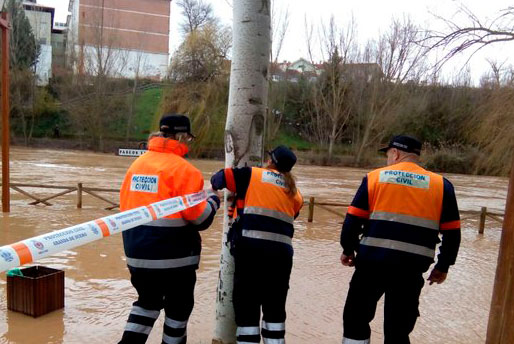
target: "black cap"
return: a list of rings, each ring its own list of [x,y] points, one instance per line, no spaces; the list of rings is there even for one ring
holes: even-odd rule
[[[167,114],[161,118],[159,126],[160,131],[166,133],[172,134],[181,133],[186,133],[194,138],[195,136],[191,132],[191,126],[189,118],[187,116],[178,114]]]
[[[269,152],[272,161],[277,168],[278,171],[283,172],[289,172],[295,164],[297,160],[296,156],[291,150],[281,144]]]
[[[390,141],[388,146],[378,150],[382,152],[387,152],[387,150],[391,148],[395,148],[406,152],[413,153],[420,155],[422,146],[422,143],[416,139],[412,137],[404,135],[399,135],[393,137]]]

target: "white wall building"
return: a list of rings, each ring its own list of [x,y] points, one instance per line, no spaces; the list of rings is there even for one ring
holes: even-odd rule
[[[35,67],[35,71],[38,79],[36,83],[40,86],[47,85],[52,75],[52,49],[51,40],[54,15],[54,8],[49,7],[30,2],[24,2],[23,5],[25,12],[25,14],[29,21],[36,41],[40,46],[40,53]]]

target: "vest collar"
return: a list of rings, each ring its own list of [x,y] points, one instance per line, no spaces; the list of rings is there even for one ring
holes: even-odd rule
[[[171,153],[181,156],[179,157],[183,157],[187,154],[188,150],[187,145],[176,140],[160,137],[152,137],[149,142],[148,147],[150,151],[160,152],[167,153]]]
[[[388,166],[388,168],[392,168],[394,167],[398,168],[415,169],[423,169],[418,163],[407,161],[403,162],[401,162]]]

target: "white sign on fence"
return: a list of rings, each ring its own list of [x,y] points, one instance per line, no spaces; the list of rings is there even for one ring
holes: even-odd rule
[[[120,148],[118,151],[118,155],[121,156],[125,156],[136,157],[140,156],[146,152],[148,150],[140,149],[134,149]]]

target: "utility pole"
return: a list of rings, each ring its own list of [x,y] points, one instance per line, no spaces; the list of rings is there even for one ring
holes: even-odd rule
[[[241,167],[258,164],[262,161],[263,139],[268,93],[268,72],[271,44],[270,0],[238,0],[233,2],[233,47],[227,120],[225,130],[225,167]],[[227,191],[225,193],[222,247],[220,261],[220,271],[217,294],[216,315],[216,327],[212,344],[231,344],[236,342],[235,336],[236,328],[232,300],[234,262],[226,242],[228,229],[229,219],[227,215]]]
[[[492,298],[487,333],[486,344],[499,344],[514,343],[514,242],[514,158],[510,174],[510,179],[505,211],[498,261]]]
[[[7,12],[2,12],[0,20],[1,34],[2,64],[1,68],[2,72],[1,88],[2,118],[2,211],[6,213],[10,212],[10,175],[9,164],[10,136],[9,113],[10,115],[9,100],[9,84],[10,86],[9,76],[9,17]]]

